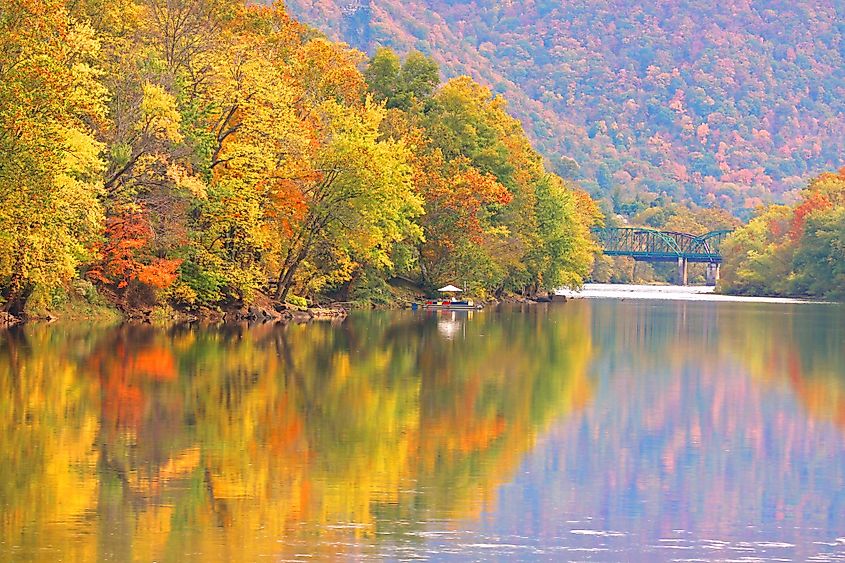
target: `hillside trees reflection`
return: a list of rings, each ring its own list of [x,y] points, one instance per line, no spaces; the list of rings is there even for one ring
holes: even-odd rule
[[[592,353],[588,311],[584,310],[561,323],[547,323],[542,310],[500,319],[495,313],[450,319],[462,328],[452,339],[438,331],[439,316],[381,315],[354,317],[340,327],[326,325],[213,329],[179,328],[165,331],[147,326],[128,326],[79,332],[40,325],[5,334],[0,353],[3,449],[2,546],[18,545],[11,555],[36,560],[65,553],[84,560],[109,557],[130,561],[212,554],[247,559],[297,548],[324,555],[346,549],[333,544],[351,536],[374,542],[379,535],[403,533],[403,522],[474,518],[495,499],[497,487],[511,479],[525,454],[553,421],[584,405],[593,393],[586,372]]]
[[[827,538],[841,535],[843,503],[845,428],[845,400],[843,308],[829,305],[780,305],[745,303],[671,303],[604,300],[590,303],[595,361],[595,395],[590,403],[555,427],[546,442],[532,454],[522,481],[526,491],[544,490],[542,499],[518,499],[527,493],[517,486],[501,491],[502,498],[517,515],[528,506],[543,515],[543,523],[589,518],[589,528],[626,531],[625,541],[641,546],[684,530],[682,535],[747,541],[751,536],[736,524],[754,522],[761,528],[772,526],[798,530],[811,524]],[[562,486],[545,488],[550,465]],[[563,523],[537,533],[560,534]],[[795,552],[795,559],[806,559],[815,552]]]
[[[798,304],[774,308],[765,304],[749,304],[714,307],[704,303],[679,303],[672,307],[661,307],[646,301],[620,307],[609,302],[592,306],[592,322],[595,347],[605,361],[625,360],[625,368],[640,371],[684,371],[690,363],[705,363],[716,368],[725,363],[738,366],[767,388],[786,388],[791,390],[814,419],[835,421],[840,427],[845,426],[845,378],[841,366],[845,365],[845,326],[842,322],[845,308],[829,304]],[[611,364],[615,370],[624,366]]]
[[[54,548],[69,551],[83,526],[82,517],[97,502],[96,444],[98,430],[97,385],[83,374],[74,359],[85,353],[78,343],[54,331],[41,330],[25,335],[14,332],[4,333],[0,353],[0,461],[0,536],[3,547],[15,545],[33,546],[42,535],[49,534]],[[73,549],[79,560],[92,559],[97,547],[87,541]],[[51,349],[49,354],[33,353],[33,349]],[[48,560],[56,555],[45,551],[41,554]]]
[[[769,386],[780,386],[790,388],[811,417],[816,420],[832,422],[845,431],[845,374],[842,370],[845,360],[845,326],[842,322],[843,308],[833,305],[815,305],[815,316],[791,314],[784,318],[776,319],[762,311],[748,317],[742,325],[734,325],[731,330],[731,352],[745,364],[752,375]]]

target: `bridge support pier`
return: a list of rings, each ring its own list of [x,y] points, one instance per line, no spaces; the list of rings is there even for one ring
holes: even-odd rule
[[[688,264],[686,259],[682,257],[678,257],[678,270],[676,280],[676,284],[679,285],[684,286],[688,285]]]
[[[708,263],[707,267],[706,276],[706,284],[709,286],[716,286],[720,278],[720,263]]]

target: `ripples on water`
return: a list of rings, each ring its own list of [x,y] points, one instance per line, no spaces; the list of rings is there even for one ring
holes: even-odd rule
[[[472,314],[367,313],[354,315],[342,325],[156,329],[146,326],[94,327],[34,325],[0,335],[0,561],[238,561],[343,558],[409,560],[845,560],[845,311],[835,305],[586,300],[546,306],[494,309]]]

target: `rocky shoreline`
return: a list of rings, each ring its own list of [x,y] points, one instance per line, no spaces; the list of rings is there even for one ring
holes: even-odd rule
[[[333,304],[322,307],[312,307],[304,308],[291,305],[274,303],[265,297],[250,305],[235,305],[227,307],[201,307],[191,310],[177,309],[168,305],[144,308],[126,309],[115,307],[109,309],[111,314],[108,320],[122,320],[126,322],[158,324],[181,323],[229,324],[242,323],[296,323],[300,324],[315,321],[334,321],[346,319],[349,308]],[[32,322],[51,322],[63,320],[74,321],[93,321],[104,320],[97,316],[91,316],[45,312],[32,315],[16,316],[6,312],[0,312],[0,329],[8,328]]]
[[[23,321],[17,317],[14,316],[9,313],[5,312],[0,312],[0,328],[8,328],[22,323]]]
[[[305,308],[276,302],[264,294],[260,294],[251,304],[234,304],[227,307],[201,307],[189,310],[174,308],[168,305],[126,310],[114,306],[114,317],[128,322],[149,323],[209,323],[214,324],[259,323],[301,324],[318,321],[342,322],[355,307],[353,303],[345,302],[330,302],[324,305]],[[532,297],[509,295],[482,301],[485,307],[493,307],[503,304],[531,304],[564,302],[568,299],[564,296],[551,293]],[[18,317],[5,312],[0,312],[0,329],[7,328],[30,322],[51,322],[64,319],[65,314],[48,312],[32,316]],[[373,306],[372,309],[410,309],[412,302],[407,299],[398,299],[386,305]],[[72,315],[71,320],[97,320],[89,317],[78,318]],[[422,295],[416,301],[425,299]]]

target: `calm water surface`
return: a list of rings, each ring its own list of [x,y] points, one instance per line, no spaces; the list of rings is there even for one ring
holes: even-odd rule
[[[211,329],[191,328],[33,326],[0,335],[0,561],[272,561],[316,559],[465,560],[845,560],[845,309],[832,305],[678,301],[579,300],[568,303],[461,314],[361,313],[338,325]]]

